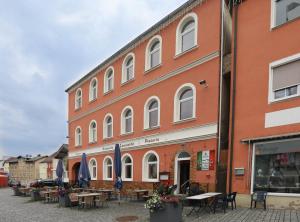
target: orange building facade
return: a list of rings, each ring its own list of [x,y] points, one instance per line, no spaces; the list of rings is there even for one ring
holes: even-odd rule
[[[231,113],[231,150],[231,170],[228,177],[228,186],[230,190],[238,192],[238,203],[249,206],[251,193],[257,191],[268,191],[268,206],[279,208],[284,207],[299,208],[300,200],[300,100],[300,12],[300,1],[248,0],[236,5],[233,10],[233,26],[232,87],[231,96],[232,100]]]
[[[218,163],[222,160],[227,161],[227,143],[222,141],[228,127],[228,109],[225,103],[220,100],[222,93],[223,56],[226,50],[225,42],[220,33],[230,33],[225,24],[230,24],[230,16],[221,16],[226,7],[222,7],[222,0],[191,0],[173,12],[102,63],[66,90],[69,96],[68,107],[69,155],[69,180],[76,183],[81,155],[87,153],[92,180],[92,187],[112,187],[115,179],[113,165],[115,144],[120,144],[122,157],[122,179],[125,187],[153,188],[153,183],[161,182],[178,185],[177,193],[183,192],[189,183],[194,182],[200,183],[208,190],[215,190],[217,185],[217,173]],[[226,177],[222,176],[223,180],[226,184]],[[222,116],[220,111],[223,107]]]

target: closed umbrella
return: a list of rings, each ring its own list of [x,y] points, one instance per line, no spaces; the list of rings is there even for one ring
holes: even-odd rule
[[[90,182],[91,178],[87,162],[86,155],[84,152],[82,155],[82,158],[80,164],[79,172],[78,174],[79,186],[84,188],[88,186],[89,184],[89,180]]]
[[[62,186],[63,181],[62,180],[63,175],[64,171],[63,167],[63,163],[61,159],[59,159],[56,169],[57,182],[58,186]]]
[[[120,191],[122,188],[122,181],[121,176],[122,170],[121,153],[119,144],[116,144],[115,147],[114,164],[115,173],[116,179],[115,184],[115,188],[118,189],[119,193],[118,195],[119,203],[120,205]]]

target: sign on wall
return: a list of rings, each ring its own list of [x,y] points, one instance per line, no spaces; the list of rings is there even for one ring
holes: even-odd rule
[[[215,155],[215,151],[213,150],[208,150],[204,151],[199,151],[197,154],[197,170],[214,170]]]

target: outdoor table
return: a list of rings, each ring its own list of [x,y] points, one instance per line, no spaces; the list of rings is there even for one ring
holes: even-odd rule
[[[30,193],[31,189],[30,187],[24,187],[22,188],[23,187],[19,188],[19,191],[25,196]]]
[[[209,198],[213,198],[217,196],[222,194],[223,193],[213,192],[209,192],[207,193],[206,193],[198,195],[187,197],[186,198],[186,199],[191,200],[199,201],[199,205],[197,210],[196,208],[198,207],[195,205],[193,206],[191,210],[187,215],[188,217],[193,212],[199,213],[201,209],[201,202],[205,200],[208,200]],[[208,209],[209,213],[212,210],[209,203],[205,202],[203,210],[204,210]]]
[[[148,192],[150,191],[143,189],[137,189],[132,192],[135,192],[137,196],[137,200],[141,199],[140,198],[140,194],[144,195],[148,195]]]
[[[85,203],[85,198],[88,197],[93,197],[94,198],[93,202],[96,203],[94,202],[96,197],[99,196],[101,196],[101,193],[80,193],[78,194],[77,195],[78,198],[82,198],[84,201]]]
[[[97,191],[97,192],[104,193],[108,195],[108,200],[112,199],[111,198],[111,197],[113,190],[111,189],[100,189],[98,190]]]
[[[50,194],[52,193],[56,193],[59,191],[55,190],[49,190],[47,191],[43,191],[43,193],[45,196],[45,202],[50,202]]]

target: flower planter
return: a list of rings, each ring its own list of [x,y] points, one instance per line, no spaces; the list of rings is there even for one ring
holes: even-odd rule
[[[71,202],[68,195],[67,194],[65,195],[59,195],[59,206],[62,207],[69,207],[71,206]]]
[[[171,203],[167,202],[165,203],[163,208],[158,210],[154,210],[152,213],[150,210],[150,222],[165,222],[169,221],[176,222],[181,222],[182,220],[182,204],[181,202],[177,203]]]
[[[33,201],[37,201],[41,200],[40,191],[31,191],[31,200]]]
[[[13,191],[15,196],[21,196],[22,194],[19,189],[18,187],[13,187]]]

